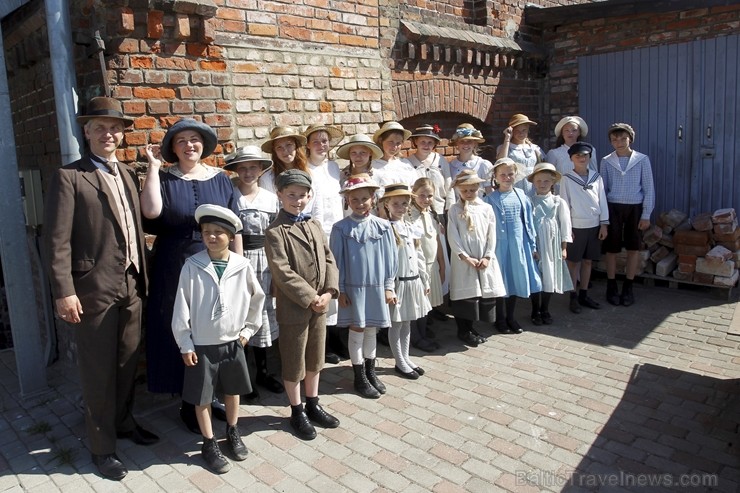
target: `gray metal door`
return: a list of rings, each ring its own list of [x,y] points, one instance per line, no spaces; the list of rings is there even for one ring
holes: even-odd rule
[[[628,122],[634,127],[637,135],[633,148],[648,155],[652,161],[656,190],[656,213],[675,208],[689,213],[710,212],[722,207],[733,207],[740,212],[740,120],[740,102],[738,98],[738,81],[740,77],[740,36],[734,35],[707,40],[653,47],[579,58],[579,113],[588,123],[591,130],[588,138],[596,147],[600,157],[612,151],[605,131],[612,122]]]

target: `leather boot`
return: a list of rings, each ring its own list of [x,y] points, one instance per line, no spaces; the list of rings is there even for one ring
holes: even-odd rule
[[[616,279],[607,279],[606,298],[608,302],[612,305],[617,306],[620,304],[620,297],[617,283]]]
[[[365,373],[364,364],[353,364],[354,378],[354,388],[362,397],[376,399],[381,396],[380,392],[373,386],[369,382]]]
[[[365,359],[365,374],[369,383],[381,394],[386,394],[386,388],[384,384],[379,380],[375,371],[375,365],[376,359]]]

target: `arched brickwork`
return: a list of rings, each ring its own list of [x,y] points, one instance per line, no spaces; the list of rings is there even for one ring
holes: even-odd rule
[[[408,82],[396,82],[393,91],[393,95],[396,109],[397,119],[402,120],[424,113],[445,112],[459,113],[469,115],[481,121],[486,121],[492,104],[492,96],[487,94],[471,85],[451,80],[435,79],[437,80],[420,80]]]

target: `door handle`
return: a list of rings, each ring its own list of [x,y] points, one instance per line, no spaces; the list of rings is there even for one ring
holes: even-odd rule
[[[678,130],[678,134],[677,136],[679,141],[682,141],[683,137],[683,129],[682,125],[679,125]]]
[[[710,125],[708,125],[706,131],[706,137],[709,139],[713,138],[712,137],[712,126]]]

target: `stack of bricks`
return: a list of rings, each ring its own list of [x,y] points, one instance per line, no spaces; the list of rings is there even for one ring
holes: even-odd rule
[[[676,210],[661,214],[657,222],[644,235],[644,240],[650,251],[655,274],[664,277],[671,277],[676,280],[726,287],[732,287],[737,283],[740,264],[740,236],[735,209],[718,209],[712,214],[706,213],[698,214],[689,220],[686,214]]]

